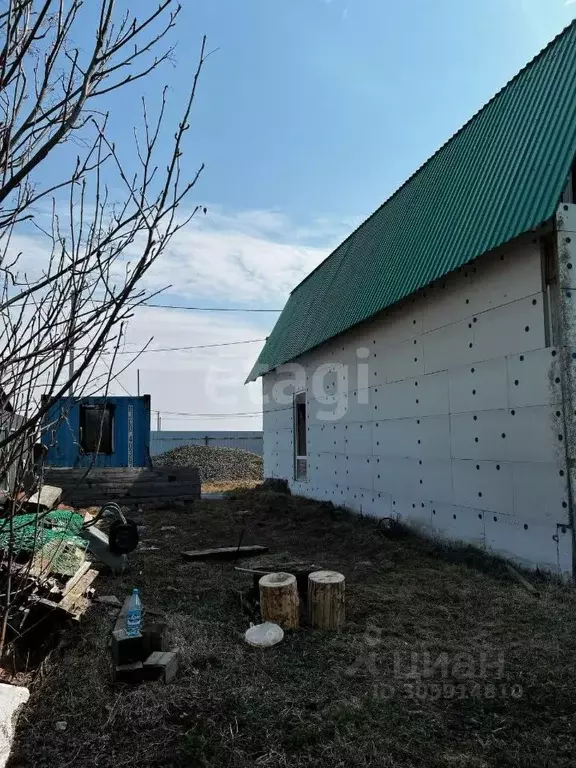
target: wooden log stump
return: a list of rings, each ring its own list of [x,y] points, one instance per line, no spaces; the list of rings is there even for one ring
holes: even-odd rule
[[[263,621],[278,623],[283,629],[297,629],[299,625],[299,601],[296,578],[293,574],[283,573],[271,573],[263,576],[259,581],[260,601],[261,612]]]
[[[320,570],[310,574],[308,584],[308,616],[310,624],[314,629],[339,631],[343,628],[345,620],[345,576],[335,571]]]

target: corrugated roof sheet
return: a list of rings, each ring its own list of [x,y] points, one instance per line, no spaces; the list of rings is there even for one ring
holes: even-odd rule
[[[317,346],[484,253],[545,222],[554,214],[576,153],[576,20],[559,35],[293,291],[248,379],[249,381]]]

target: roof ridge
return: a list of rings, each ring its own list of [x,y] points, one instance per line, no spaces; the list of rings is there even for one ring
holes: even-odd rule
[[[457,138],[467,127],[514,83],[561,39],[566,35],[572,27],[576,27],[576,18],[563,29],[543,48],[531,59],[484,104],[455,132],[406,179],[403,183],[370,214],[312,270],[289,292],[291,296],[306,282],[361,228],[389,203],[441,152]]]

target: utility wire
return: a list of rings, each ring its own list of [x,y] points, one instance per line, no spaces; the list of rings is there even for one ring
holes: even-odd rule
[[[167,420],[196,420],[213,418],[218,419],[236,416],[241,417],[256,417],[264,415],[264,411],[244,412],[212,413],[169,412],[160,410],[161,416]],[[272,413],[277,413],[281,411],[293,411],[293,406],[287,406],[289,407],[273,409]]]
[[[175,310],[218,312],[263,313],[281,313],[283,309],[269,308],[230,307],[206,307],[181,305],[163,304],[153,302],[139,301],[132,309],[142,306],[152,308],[157,308]],[[113,301],[110,298],[106,299],[90,298],[90,301],[100,303],[108,303]],[[18,302],[12,305],[16,307],[23,306],[25,302]],[[129,302],[125,307],[131,308]]]
[[[182,417],[190,416],[195,417],[209,417],[214,416],[218,417],[233,416],[258,415],[262,415],[262,411],[243,412],[221,413],[202,413],[180,412],[174,412],[160,411],[162,415]]]
[[[156,308],[195,311],[222,312],[244,312],[267,313],[281,313],[283,309],[246,308],[232,307],[233,308],[215,307],[205,307],[191,306],[171,305],[143,302],[141,306]]]
[[[154,348],[143,350],[143,353],[180,351],[220,347],[237,345],[263,342],[267,341],[267,338],[261,338],[257,339],[253,339],[230,342],[208,344],[177,347]],[[124,350],[117,353],[118,354],[137,354],[137,351],[128,351]]]
[[[232,417],[236,417],[235,414],[224,414],[220,416],[215,415],[211,416],[197,417],[187,416],[189,417],[163,416],[161,413],[161,417],[164,422],[172,421],[180,423],[198,421],[223,421],[223,422]],[[249,415],[241,415],[237,418],[254,418],[261,417],[263,414],[253,414]]]
[[[122,389],[129,397],[134,397],[118,379],[117,382]]]

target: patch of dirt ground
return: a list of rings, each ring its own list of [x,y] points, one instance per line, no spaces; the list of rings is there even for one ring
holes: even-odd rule
[[[241,481],[215,481],[202,483],[201,490],[202,488],[202,493],[217,493],[226,492],[241,488],[246,489],[251,489],[256,487],[261,483],[257,480],[245,480]]]
[[[107,643],[112,623],[109,606],[95,604],[61,649],[49,658],[33,683],[31,699],[20,720],[10,767],[205,768],[268,766],[292,768],[358,768],[368,766],[430,768],[567,768],[575,765],[574,694],[576,687],[576,598],[572,588],[529,575],[541,593],[537,598],[512,579],[502,562],[469,549],[450,549],[332,507],[273,492],[243,489],[223,501],[201,501],[188,509],[143,513],[144,539],[160,549],[130,555],[131,571],[122,578],[102,577],[96,582],[99,593],[125,597],[133,586],[140,587],[144,605],[167,616],[171,646],[180,650],[180,669],[174,684],[149,683],[138,687],[114,687],[110,681],[110,654]],[[240,594],[252,581],[229,562],[184,562],[181,550],[233,544],[268,544],[270,556],[241,562],[244,567],[265,562],[307,561],[344,572],[347,580],[347,627],[340,635],[303,630],[287,635],[281,644],[266,650],[250,648],[242,638],[250,620],[241,607]],[[56,721],[66,721],[66,730],[56,730]],[[166,525],[177,525],[177,530],[160,531]]]

